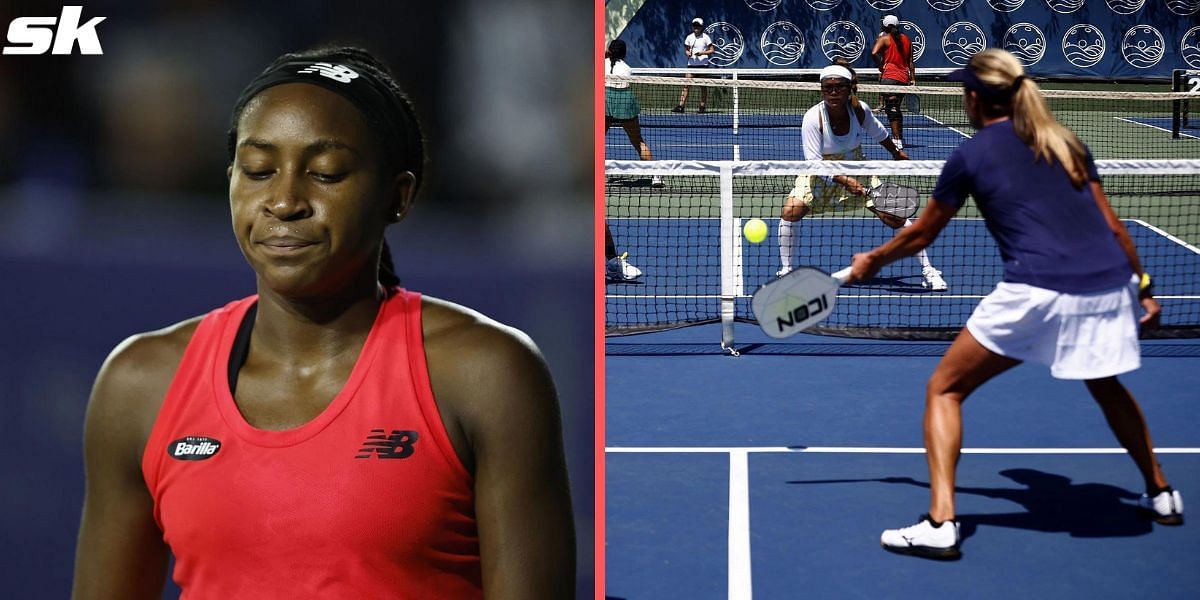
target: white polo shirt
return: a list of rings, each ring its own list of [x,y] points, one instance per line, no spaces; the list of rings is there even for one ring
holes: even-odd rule
[[[706,33],[702,32],[698,37],[694,33],[690,33],[685,40],[685,46],[692,50],[692,55],[688,57],[688,66],[707,66],[711,56],[706,54],[698,56],[694,53],[706,50],[714,43]]]

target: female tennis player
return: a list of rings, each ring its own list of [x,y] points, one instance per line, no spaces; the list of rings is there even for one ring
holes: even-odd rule
[[[894,15],[886,15],[883,19],[883,30],[874,44],[871,55],[880,71],[880,85],[911,85],[915,83],[915,69],[911,42],[908,36],[899,31],[899,19]],[[883,96],[884,111],[888,118],[894,142],[898,148],[903,148],[903,114],[900,108],[904,95],[899,93],[890,93]]]
[[[822,101],[805,112],[802,124],[803,151],[805,160],[865,160],[861,146],[863,132],[886,149],[895,160],[907,160],[908,156],[894,144],[887,131],[866,105],[853,92],[856,75],[849,67],[835,64],[825,67],[820,73]],[[793,270],[793,255],[798,244],[800,220],[810,214],[866,208],[892,229],[908,228],[914,222],[876,210],[868,199],[869,188],[861,184],[856,178],[844,175],[828,176],[799,175],[785,202],[778,227],[779,251],[782,266],[776,274],[782,277]],[[935,291],[946,291],[947,285],[923,249],[917,256],[923,268],[923,284]],[[882,182],[873,176],[869,187],[875,187]]]
[[[869,278],[886,264],[930,245],[970,194],[974,197],[1004,260],[1004,279],[978,306],[931,376],[926,392],[925,443],[930,474],[931,501],[929,512],[914,526],[882,532],[884,549],[936,558],[954,558],[961,555],[953,492],[962,436],[961,404],[976,387],[1024,360],[1047,364],[1055,378],[1083,380],[1116,436],[1142,473],[1147,491],[1140,504],[1161,524],[1182,524],[1182,497],[1169,486],[1155,457],[1149,433],[1138,403],[1116,377],[1139,367],[1137,304],[1145,311],[1139,322],[1145,327],[1156,325],[1160,311],[1129,235],[1107,201],[1089,151],[1073,133],[1053,119],[1036,84],[1025,76],[1018,60],[1004,50],[988,49],[973,56],[966,68],[953,72],[949,79],[963,82],[965,111],[978,132],[952,152],[921,218],[887,243],[853,258],[850,282]]]
[[[256,276],[257,294],[198,317],[126,340],[109,356],[95,383],[85,425],[86,494],[75,568],[74,598],[160,598],[170,549],[176,559],[173,577],[188,598],[568,598],[575,592],[573,527],[555,391],[543,358],[527,336],[469,309],[399,287],[384,240],[384,229],[406,216],[421,181],[424,149],[415,114],[386,65],[358,48],[325,48],[281,56],[247,86],[235,105],[229,137],[229,195],[235,238]]]
[[[605,130],[616,124],[622,127],[641,160],[653,160],[652,152],[641,133],[639,117],[641,109],[628,81],[613,81],[605,80]],[[626,43],[621,40],[613,40],[609,44],[605,57],[605,73],[621,76],[630,76],[633,72],[624,59],[627,53]],[[662,187],[663,183],[660,176],[652,176],[652,187]]]

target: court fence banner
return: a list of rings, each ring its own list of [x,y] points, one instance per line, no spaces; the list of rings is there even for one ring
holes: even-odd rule
[[[885,15],[898,16],[901,32],[911,39],[919,79],[922,70],[963,67],[971,55],[994,46],[1012,52],[1034,76],[1106,79],[1170,79],[1173,69],[1200,68],[1200,0],[670,0],[612,0],[607,3],[606,39],[622,38],[629,47],[627,62],[634,67],[683,67],[687,62],[682,48],[693,18],[700,17],[716,49],[710,66],[745,68],[811,68],[825,66],[838,57],[848,60],[857,68],[876,68],[870,53]]]

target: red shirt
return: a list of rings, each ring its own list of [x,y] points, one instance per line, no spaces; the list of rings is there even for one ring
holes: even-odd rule
[[[888,44],[884,50],[881,77],[890,79],[905,83],[910,82],[907,58],[911,51],[911,42],[905,34],[899,33],[900,44],[898,48],[895,38],[887,34],[892,43]]]
[[[228,362],[237,329],[256,296],[237,301],[206,315],[194,333],[153,428],[142,461],[143,474],[154,501],[154,516],[177,560],[173,576],[187,600],[298,598],[481,598],[481,571],[472,479],[458,459],[445,430],[430,385],[423,347],[419,294],[397,289],[383,304],[345,387],[319,416],[299,427],[282,431],[261,430],[245,422],[228,387]]]

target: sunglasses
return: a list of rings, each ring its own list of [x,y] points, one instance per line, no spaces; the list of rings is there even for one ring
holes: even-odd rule
[[[833,94],[846,92],[852,87],[848,84],[826,84],[821,86],[822,93]]]

